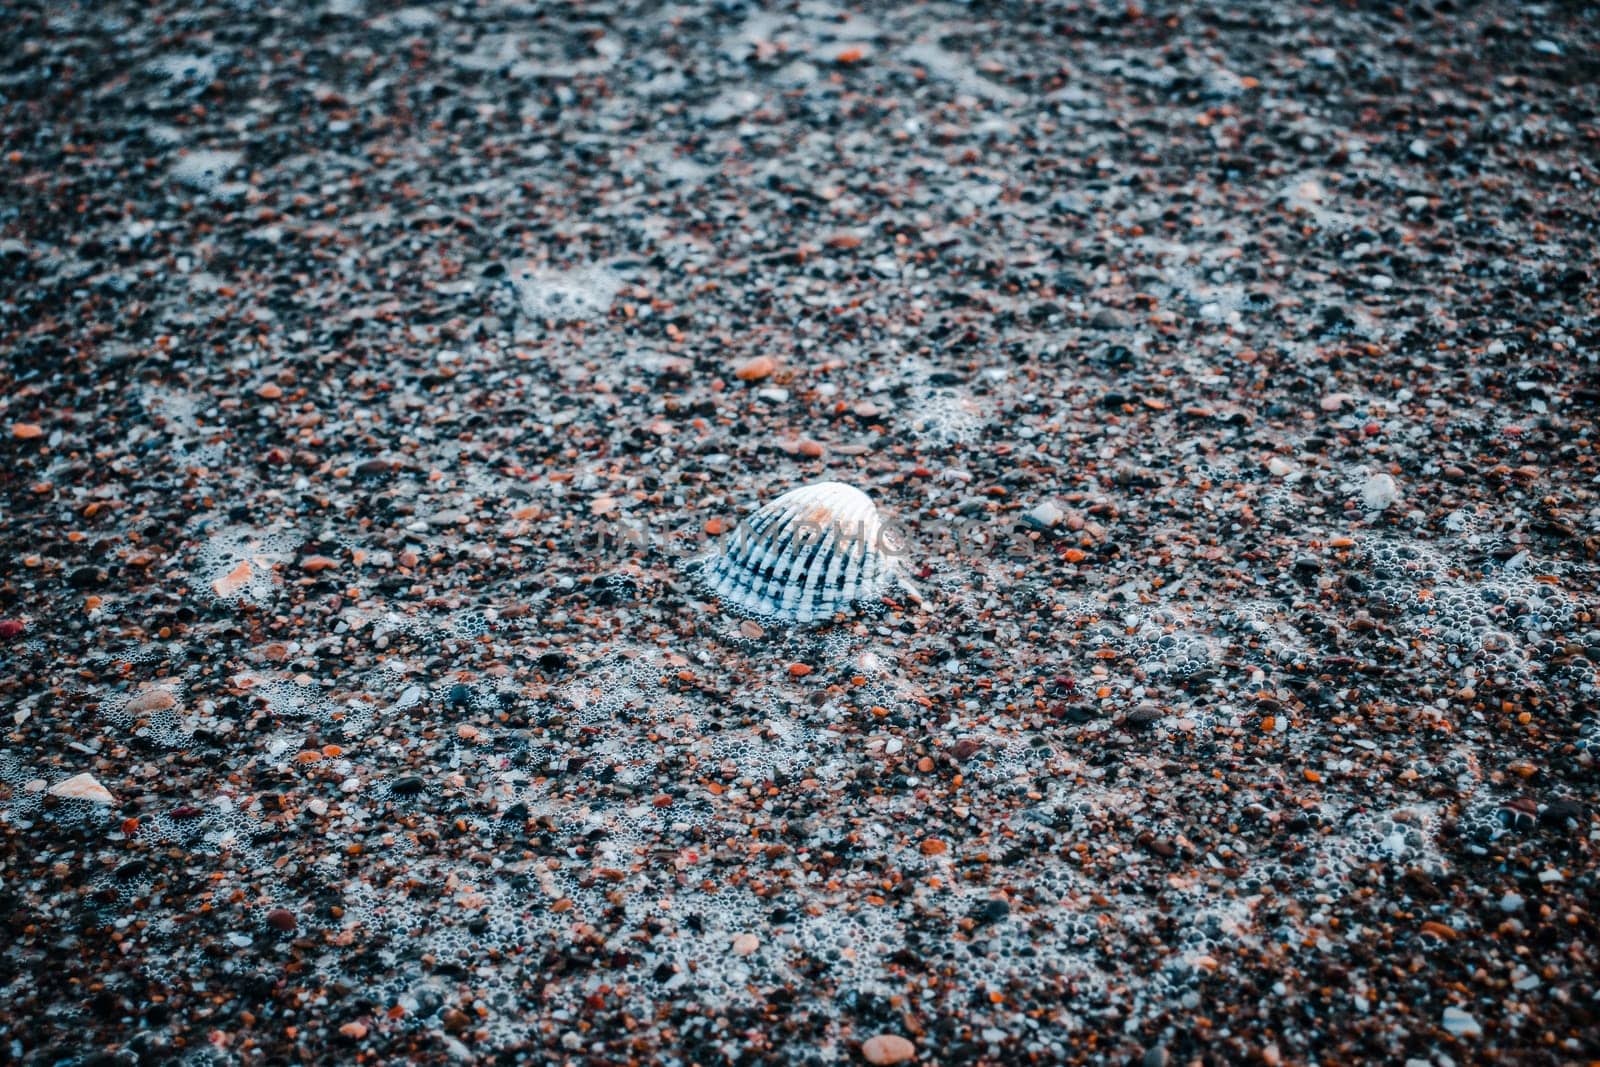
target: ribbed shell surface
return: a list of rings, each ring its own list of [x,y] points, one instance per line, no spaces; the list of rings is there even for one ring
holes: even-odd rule
[[[857,602],[881,596],[894,581],[895,560],[885,550],[882,526],[875,506],[864,492],[841,482],[822,482],[797,488],[764,505],[734,530],[720,553],[707,560],[701,575],[708,589],[729,605],[749,614],[800,623],[828,620]]]

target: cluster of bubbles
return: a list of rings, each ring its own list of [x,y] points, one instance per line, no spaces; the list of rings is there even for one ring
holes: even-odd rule
[[[590,267],[561,271],[524,265],[513,269],[508,278],[520,313],[534,322],[592,321],[605,318],[623,285],[623,279],[605,267]]]
[[[180,157],[170,170],[170,176],[175,182],[201,193],[211,194],[219,190],[227,177],[243,160],[241,152],[229,150],[199,149],[188,152]]]
[[[1163,606],[1142,615],[1134,615],[1128,620],[1127,628],[1133,631],[1132,646],[1142,668],[1150,675],[1186,679],[1211,668],[1219,657],[1216,639],[1196,625],[1192,612],[1181,612],[1170,606]]]
[[[170,680],[132,693],[117,696],[101,703],[101,714],[106,722],[151,743],[167,749],[181,749],[190,746],[198,715],[186,715],[182,696],[183,684],[176,680]]]
[[[291,563],[303,538],[297,531],[290,529],[260,529],[244,526],[222,525],[213,528],[209,522],[202,522],[196,532],[205,538],[196,552],[192,571],[196,591],[221,603],[235,604],[245,600],[264,605],[276,595],[278,584],[276,568]]]
[[[942,387],[927,387],[915,395],[909,406],[912,413],[910,427],[922,441],[944,447],[969,443],[977,439],[985,425],[980,406],[971,398],[954,389]]]
[[[1471,531],[1474,524],[1458,519],[1450,524],[1462,531],[1461,549],[1475,553],[1469,564],[1445,545],[1395,537],[1369,539],[1360,545],[1370,572],[1370,586],[1364,593],[1373,603],[1394,616],[1403,632],[1428,638],[1421,646],[1425,654],[1502,686],[1535,689],[1547,686],[1546,670],[1558,637],[1575,633],[1588,606],[1581,594],[1566,585],[1570,565],[1536,559],[1526,549],[1501,560],[1480,550],[1481,538]]]

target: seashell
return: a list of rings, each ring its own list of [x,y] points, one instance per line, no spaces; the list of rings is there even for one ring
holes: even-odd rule
[[[796,623],[824,621],[859,602],[877,599],[902,580],[893,545],[870,498],[858,488],[830,480],[797,488],[762,506],[736,528],[718,553],[703,561],[699,576],[706,588],[729,606],[747,614]]]

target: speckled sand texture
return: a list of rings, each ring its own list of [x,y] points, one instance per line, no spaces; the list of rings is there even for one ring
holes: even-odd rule
[[[354,0],[204,5],[19,2],[0,9],[0,1062],[27,1064],[704,1064],[1581,1064],[1600,1057],[1596,759],[1600,738],[1600,20],[1586,3],[916,3],[897,6],[469,2],[400,8]],[[829,478],[861,487],[905,544],[901,586],[834,624],[800,627],[723,611],[689,568],[760,503]]]

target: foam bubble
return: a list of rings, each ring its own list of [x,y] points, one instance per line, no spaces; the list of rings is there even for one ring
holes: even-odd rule
[[[228,174],[243,161],[242,152],[227,150],[194,150],[184,155],[174,164],[169,173],[172,179],[180,184],[204,193],[214,192],[222,185]]]
[[[579,320],[597,320],[605,318],[624,283],[622,278],[606,268],[592,267],[563,271],[525,265],[512,270],[509,277],[520,311],[530,319],[560,322]]]

